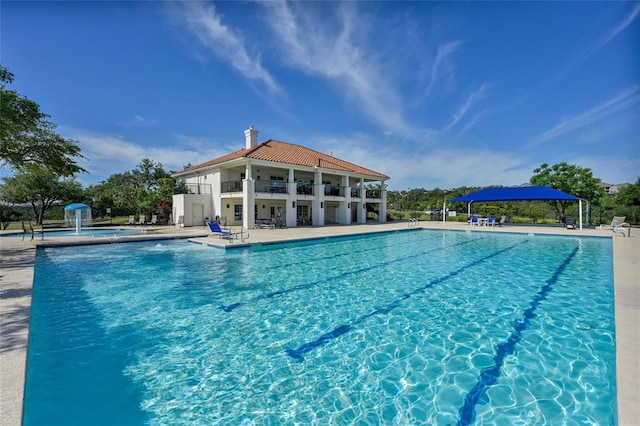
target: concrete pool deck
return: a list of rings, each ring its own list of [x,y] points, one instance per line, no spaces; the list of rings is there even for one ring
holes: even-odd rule
[[[84,237],[47,238],[30,241],[26,238],[1,238],[0,246],[0,426],[21,426],[26,359],[36,247],[43,246],[87,244],[150,240],[162,238],[188,238],[194,242],[222,247],[240,244],[210,236],[209,230],[202,228],[191,228],[153,227],[146,235],[96,238]],[[618,234],[613,236],[613,250],[616,332],[616,353],[618,420],[619,425],[640,425],[640,245],[639,230],[633,229],[630,239]],[[265,229],[251,230],[246,244],[269,243],[407,229],[408,222],[393,222],[386,224],[374,224],[347,226],[332,226],[313,228]],[[475,232],[507,232],[583,236],[612,237],[612,231],[595,229],[569,230],[559,227],[536,225],[532,226],[478,227],[471,228],[465,223],[448,222],[444,228],[448,230],[471,230]],[[418,227],[429,229],[443,229],[441,222],[419,222]]]

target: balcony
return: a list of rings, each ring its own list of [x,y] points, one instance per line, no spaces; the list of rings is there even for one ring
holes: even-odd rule
[[[340,187],[338,186],[334,186],[329,184],[325,184],[324,187],[324,194],[330,196],[340,196],[344,194],[344,190]]]
[[[287,187],[287,182],[279,180],[255,180],[255,192],[258,193],[284,194],[288,194]]]
[[[221,193],[225,193],[242,192],[243,190],[243,182],[240,180],[235,180],[233,181],[229,181],[221,182]]]
[[[179,183],[174,190],[174,194],[211,194],[211,184],[205,184]]]
[[[306,182],[298,182],[297,185],[296,190],[297,194],[302,195],[313,195],[314,193],[313,188],[313,184]]]

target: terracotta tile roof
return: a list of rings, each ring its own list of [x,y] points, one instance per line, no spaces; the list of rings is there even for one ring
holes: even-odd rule
[[[176,175],[181,175],[189,172],[219,164],[239,158],[246,158],[263,160],[278,163],[312,167],[318,166],[319,168],[329,169],[366,175],[383,180],[390,179],[385,175],[340,159],[299,145],[282,142],[274,140],[268,140],[251,149],[242,149],[185,169]]]

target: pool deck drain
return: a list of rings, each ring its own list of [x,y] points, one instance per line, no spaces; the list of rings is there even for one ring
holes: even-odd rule
[[[17,426],[22,424],[22,412],[26,358],[36,246],[49,246],[91,244],[107,244],[155,240],[161,238],[185,238],[195,243],[205,244],[224,249],[253,245],[391,231],[406,230],[408,225],[405,221],[385,224],[374,224],[347,226],[332,226],[312,228],[264,229],[251,230],[249,239],[242,242],[225,240],[209,235],[208,231],[199,227],[175,229],[171,227],[160,227],[148,228],[154,232],[141,236],[127,236],[96,238],[71,237],[61,238],[46,238],[42,241],[23,241],[19,238],[3,238],[0,243],[0,426]],[[637,234],[640,230],[634,229],[630,238],[613,234],[614,285],[616,329],[616,358],[618,423],[623,426],[639,424],[640,414],[640,300],[640,238]],[[509,232],[531,234],[612,237],[611,231],[594,229],[568,230],[560,227],[530,226],[514,226],[498,228],[473,228],[472,232]],[[448,230],[471,230],[468,224],[450,222],[443,228]],[[420,222],[419,227],[427,229],[443,229],[442,222]]]

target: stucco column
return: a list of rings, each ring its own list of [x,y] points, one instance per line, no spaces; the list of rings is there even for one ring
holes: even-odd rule
[[[312,224],[315,226],[324,226],[324,208],[320,206],[324,206],[325,192],[324,184],[322,182],[322,171],[316,170],[314,177],[314,200],[312,204]]]
[[[364,179],[361,178],[359,191],[360,193],[361,204],[359,205],[358,212],[357,216],[359,225],[366,223],[366,192]]]
[[[288,182],[288,194],[285,211],[286,217],[286,227],[297,227],[297,184],[295,181],[295,173],[294,169],[289,169]]]
[[[341,190],[344,191],[344,195],[345,201],[339,201],[339,207],[338,214],[339,224],[345,225],[349,225],[351,222],[351,208],[350,210],[351,197],[349,185],[349,180],[348,176],[342,176],[341,181]]]
[[[382,223],[386,223],[387,219],[387,196],[386,185],[384,181],[381,181],[381,202],[379,208],[379,222]]]
[[[254,186],[254,181],[251,170],[252,170],[250,161],[246,166],[245,175],[246,176],[243,180],[243,226],[247,229],[252,229],[255,227],[254,208],[255,191]]]

